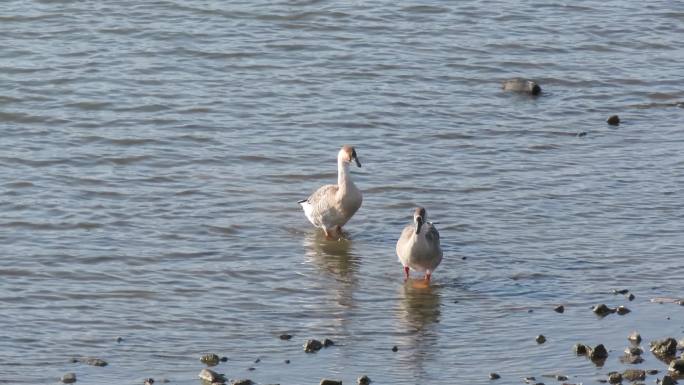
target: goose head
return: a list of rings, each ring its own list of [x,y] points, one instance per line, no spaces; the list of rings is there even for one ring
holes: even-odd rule
[[[426,211],[423,207],[417,207],[414,212],[413,216],[414,222],[416,229],[416,234],[419,234],[422,226],[425,222],[427,220]]]
[[[361,168],[361,164],[358,158],[354,147],[348,145],[344,145],[340,150],[338,154],[338,162],[342,162],[344,164],[350,164],[354,160],[357,166]]]

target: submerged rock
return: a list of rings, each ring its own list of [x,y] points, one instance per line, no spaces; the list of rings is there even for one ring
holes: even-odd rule
[[[292,335],[288,334],[282,334],[278,337],[282,340],[290,340],[292,337]]]
[[[618,294],[626,294],[630,291],[627,289],[613,289],[613,294],[617,295]]]
[[[338,380],[324,379],[322,379],[320,383],[320,385],[342,385],[342,381]]]
[[[253,385],[254,383],[252,380],[248,379],[237,379],[239,380],[234,380],[232,383],[232,385]]]
[[[642,354],[644,350],[637,346],[630,346],[632,347],[627,347],[624,352],[627,354],[632,355],[638,356]]]
[[[612,115],[607,119],[607,123],[611,125],[615,125],[615,126],[619,125],[620,121],[620,119],[618,115]]]
[[[515,78],[506,80],[502,84],[502,89],[505,91],[528,93],[534,95],[539,95],[542,90],[538,83],[534,81],[526,79],[520,78]]]
[[[210,354],[206,354],[201,356],[200,359],[201,362],[209,366],[217,366],[220,361],[221,360],[219,356],[215,354],[211,353]]]
[[[536,383],[536,378],[533,376],[529,376],[531,377],[527,377],[523,378],[524,382],[528,384],[532,383]]]
[[[608,374],[608,382],[611,384],[618,384],[622,382],[622,374],[617,372],[612,372]]]
[[[630,293],[628,297],[627,297],[629,301],[633,301],[635,298],[634,294]]]
[[[676,385],[677,383],[671,376],[667,375],[665,375],[662,380],[659,381],[659,384],[662,385]]]
[[[608,306],[604,304],[600,304],[593,307],[592,311],[596,314],[602,317],[603,317],[609,314],[617,312],[616,311],[616,309],[609,308]]]
[[[72,372],[64,374],[61,378],[61,382],[67,384],[73,383],[77,381],[76,374]]]
[[[633,382],[640,380],[645,380],[646,376],[646,372],[644,370],[636,369],[627,369],[622,373],[622,377],[627,380]]]
[[[546,342],[546,338],[545,336],[540,334],[535,339],[538,344],[542,344]]]
[[[641,356],[635,355],[625,354],[619,358],[621,363],[628,364],[638,364],[643,362],[644,360]]]
[[[555,313],[556,312],[559,313],[563,313],[564,311],[564,306],[562,305],[560,305],[554,308]]]
[[[153,378],[148,378],[146,379],[145,379],[143,384],[146,385],[153,385],[155,381]]]
[[[578,355],[585,355],[587,354],[588,350],[587,346],[583,345],[584,344],[576,343],[573,348],[574,352]]]
[[[684,358],[680,358],[680,359],[671,360],[668,370],[678,375],[684,375]]]
[[[360,385],[369,385],[371,382],[370,378],[368,376],[364,375],[357,379],[357,384]]]
[[[225,377],[224,375],[205,368],[200,371],[199,375],[198,375],[201,380],[211,383],[225,383],[226,381]]]
[[[659,373],[660,372],[656,369],[649,369],[651,370],[646,370],[647,374],[651,375],[655,375]]]
[[[323,345],[319,340],[313,339],[309,339],[304,345],[304,351],[308,353],[311,353],[319,351],[323,346]]]
[[[398,347],[396,345],[394,346],[393,346],[391,350],[394,352],[397,352],[398,351]]]
[[[489,376],[490,380],[493,380],[500,379],[500,375],[494,372],[490,373]]]
[[[327,338],[323,341],[323,346],[327,348],[327,347],[332,346],[335,344],[334,341],[331,340]]]
[[[675,356],[676,352],[677,343],[675,339],[670,337],[666,339],[653,341],[650,344],[651,347],[650,350],[655,355],[662,357],[671,356]]]
[[[589,351],[589,358],[593,360],[600,360],[605,359],[608,357],[608,353],[606,349],[603,344],[600,344],[595,347]]]
[[[635,331],[634,331],[628,336],[628,340],[632,341],[634,343],[638,344],[640,343],[642,339],[639,333]]]
[[[622,315],[624,315],[631,312],[632,311],[624,306],[618,306],[616,310],[617,314]]]

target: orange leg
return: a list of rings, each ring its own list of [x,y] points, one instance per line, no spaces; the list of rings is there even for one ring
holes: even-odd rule
[[[431,272],[429,270],[426,272],[425,279],[428,282],[430,282],[431,276]]]
[[[409,268],[408,266],[404,266],[404,270],[405,280],[408,280],[409,276]]]

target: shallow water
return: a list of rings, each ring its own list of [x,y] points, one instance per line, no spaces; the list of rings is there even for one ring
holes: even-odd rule
[[[0,250],[0,383],[51,383],[70,370],[85,384],[141,383],[145,377],[166,378],[174,384],[197,384],[201,353],[215,352],[230,359],[216,369],[231,378],[250,378],[259,383],[315,384],[323,377],[343,379],[347,385],[365,373],[377,384],[487,384],[492,370],[502,375],[501,383],[522,383],[519,378],[559,372],[587,385],[623,366],[618,360],[629,332],[637,328],[647,340],[684,334],[684,306],[649,303],[656,296],[682,297],[684,196],[681,63],[684,59],[684,4],[663,1],[543,2],[425,2],[412,4],[308,1],[270,2],[167,1],[148,2],[6,1],[0,4],[0,170]],[[320,185],[335,181],[335,153],[344,142],[355,145],[364,167],[351,171],[365,198],[362,208],[346,227],[350,240],[330,244],[311,228],[296,203]],[[440,230],[446,255],[429,289],[403,283],[393,246],[416,204],[424,205]],[[501,93],[500,82],[516,75],[537,79],[545,92],[537,98]],[[574,343],[604,344],[613,351],[602,369],[571,352]],[[626,304],[633,312],[599,319],[589,310],[596,303]],[[336,346],[306,355],[300,345],[311,337],[334,339]],[[70,363],[69,358],[90,355],[109,361],[105,369]],[[640,367],[664,369],[665,365],[647,353]],[[637,297],[632,303],[610,291],[628,287]],[[604,123],[614,113],[624,121],[618,128]],[[543,333],[549,341],[538,346],[533,337]],[[284,331],[295,335],[290,342],[277,338]],[[564,303],[564,315],[551,310]]]

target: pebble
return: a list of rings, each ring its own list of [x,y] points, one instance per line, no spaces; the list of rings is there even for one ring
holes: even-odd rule
[[[286,364],[290,364],[291,361],[289,359],[285,359],[287,360],[284,360],[285,365]]]
[[[579,343],[574,345],[574,352],[578,355],[583,355],[587,354],[587,350],[588,350],[586,346],[582,344]]]
[[[607,119],[607,123],[611,125],[615,125],[615,126],[619,125],[620,121],[619,116],[617,115],[612,115]]]
[[[678,375],[684,375],[684,358],[680,358],[680,359],[671,360],[668,370]]]
[[[334,341],[331,340],[327,338],[323,341],[323,346],[327,348],[327,347],[332,346],[335,344]]]
[[[677,343],[675,339],[670,337],[666,339],[653,341],[650,344],[651,348],[649,350],[658,356],[672,356],[676,355],[676,349]]]
[[[144,385],[153,385],[155,381],[153,378],[148,378],[144,380]]]
[[[649,369],[651,370],[647,370],[647,374],[651,375],[655,375],[659,373],[660,372],[656,369]]]
[[[119,337],[116,338],[116,342],[119,343],[123,342],[124,339],[123,338],[119,336]]]
[[[564,306],[562,305],[560,305],[554,308],[554,310],[555,312],[560,313],[564,313]]]
[[[209,354],[205,354],[200,357],[200,361],[205,364],[209,366],[217,366],[220,361],[220,357],[215,354],[211,353]]]
[[[617,372],[610,372],[608,376],[608,382],[612,384],[618,384],[622,382],[622,374]]]
[[[530,383],[534,383],[536,382],[536,378],[533,376],[529,376],[531,377],[527,377],[523,378],[524,382],[528,384]]]
[[[493,372],[489,374],[490,381],[491,380],[493,380],[500,379],[500,375],[496,373]]]
[[[101,359],[93,357],[83,357],[78,360],[79,362],[87,364],[93,366],[103,367],[108,365],[109,364],[105,361]]]
[[[209,369],[204,368],[200,371],[199,375],[198,375],[200,379],[206,381],[210,383],[225,383],[225,379],[224,375],[220,374]]]
[[[604,304],[600,304],[593,307],[592,311],[596,314],[603,317],[611,313],[613,313],[617,310],[609,308],[608,306]]]
[[[318,340],[314,339],[309,339],[304,345],[304,351],[308,353],[311,353],[316,352],[322,348],[323,347],[322,343]]]
[[[628,340],[629,340],[637,344],[641,342],[642,339],[639,333],[635,331],[628,336]]]
[[[540,86],[535,82],[531,80],[519,78],[514,78],[506,80],[502,84],[502,89],[506,91],[520,92],[527,93],[534,95],[539,95],[542,91]]]
[[[239,380],[234,380],[232,383],[232,385],[253,385],[254,383],[252,380],[248,379],[237,379]]]
[[[630,291],[628,289],[624,289],[616,290],[618,289],[613,289],[613,294],[626,294]]]
[[[282,334],[278,337],[282,340],[290,340],[292,337],[292,335],[288,334]]]
[[[631,382],[633,382],[639,380],[645,380],[646,376],[646,372],[644,370],[636,369],[627,369],[622,373],[622,377],[627,380]]]
[[[631,292],[628,297],[627,297],[629,301],[633,301],[635,298],[635,297]]]
[[[627,347],[624,352],[627,354],[632,355],[638,356],[642,354],[643,353],[643,349],[640,349],[642,348],[635,346],[631,346],[633,347]]]
[[[660,385],[673,385],[677,384],[677,383],[673,378],[668,375],[665,375],[662,380],[659,381]]]
[[[398,350],[398,348],[396,345],[392,347],[392,351],[395,352],[399,351]]]
[[[220,361],[223,362],[227,362],[228,360],[229,359],[225,356],[223,357],[221,357]]]
[[[254,371],[256,369],[254,367],[250,367],[246,370],[250,371]]]
[[[338,380],[324,379],[322,379],[320,383],[320,385],[342,385],[342,381]]]
[[[638,364],[643,362],[645,360],[640,356],[627,354],[620,357],[620,362],[627,364]]]
[[[590,350],[589,354],[589,358],[593,360],[599,360],[604,359],[608,357],[608,353],[606,349],[603,344],[600,344]]]
[[[256,358],[258,359],[255,359],[254,363],[258,363],[262,360],[260,358]]]
[[[368,376],[364,375],[357,379],[357,384],[360,385],[368,385],[372,382]]]
[[[578,133],[577,132],[577,137],[583,137],[587,135],[587,132],[583,131]]]
[[[545,336],[540,334],[540,335],[537,336],[536,339],[535,339],[538,344],[542,344],[546,342],[546,338]]]
[[[563,375],[556,375],[556,377],[555,377],[557,381],[567,381],[568,379],[568,377]]]
[[[60,381],[66,384],[73,383],[77,381],[76,376],[76,374],[71,372],[72,373],[67,373],[62,376]]]
[[[616,310],[617,314],[622,315],[624,315],[631,312],[632,311],[624,306],[618,306]]]

